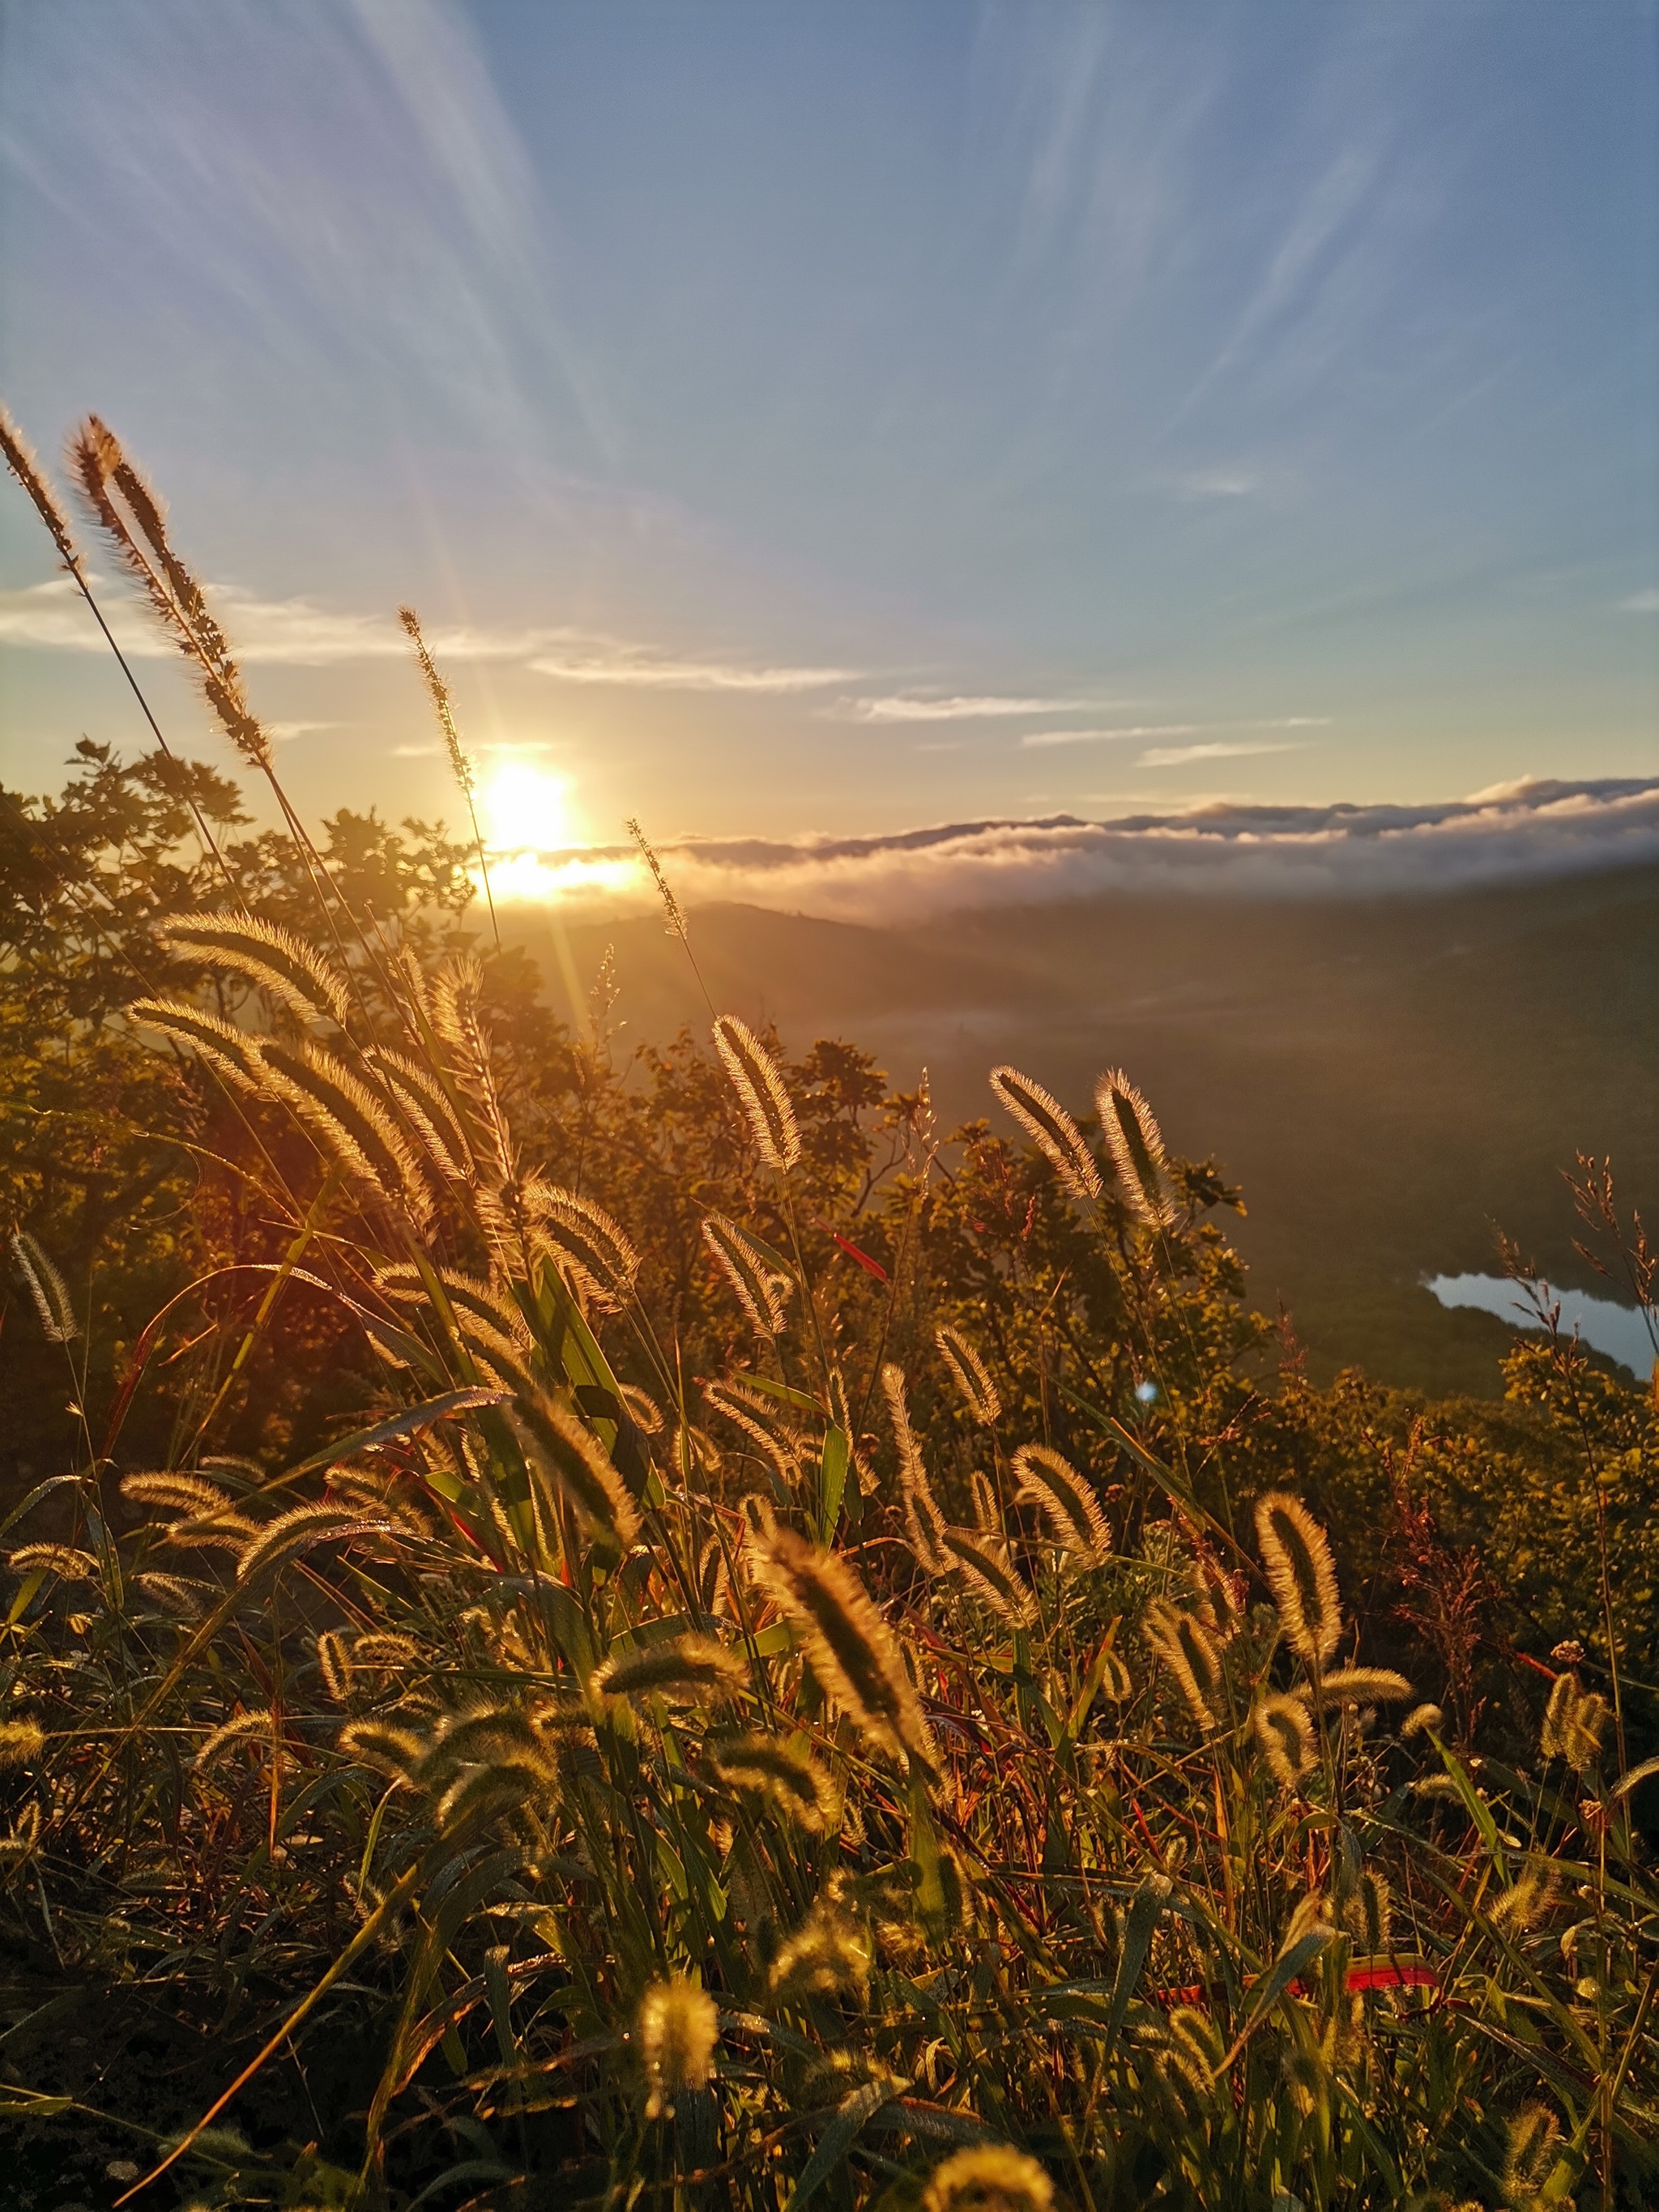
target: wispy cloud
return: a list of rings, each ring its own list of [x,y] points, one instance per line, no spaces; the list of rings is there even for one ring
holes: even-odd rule
[[[844,700],[830,711],[840,719],[876,723],[898,723],[1018,717],[1086,711],[1111,702],[1074,698],[1053,698],[986,695],[941,696],[904,693]]]
[[[1638,592],[1620,601],[1618,605],[1620,611],[1644,614],[1659,613],[1659,587]]]
[[[1211,741],[1184,746],[1152,748],[1139,755],[1138,765],[1149,768],[1177,766],[1204,760],[1241,757],[1283,753],[1302,749],[1292,742],[1242,742]]]
[[[431,624],[427,639],[440,662],[518,662],[548,678],[574,684],[778,695],[813,690],[855,680],[859,672],[844,668],[779,665],[678,656],[633,641],[566,628]],[[307,599],[265,599],[232,586],[221,584],[210,592],[240,662],[314,667],[409,655],[408,638],[389,617],[325,608]],[[34,586],[0,592],[0,642],[52,650],[104,651],[104,641],[70,578],[61,577]],[[136,658],[173,658],[175,649],[135,602],[117,591],[100,594],[100,605],[124,652]]]
[[[1019,741],[1022,749],[1037,749],[1093,741],[1139,740],[1151,738],[1195,736],[1205,731],[1261,731],[1329,727],[1332,718],[1321,716],[1290,716],[1206,723],[1180,723],[1026,732]],[[1224,757],[1290,749],[1279,744],[1214,743],[1142,756],[1141,765],[1168,765],[1184,759]]]
[[[1204,726],[1189,723],[1031,732],[1024,733],[1018,741],[1023,750],[1071,745],[1076,744],[1192,734]]]
[[[817,690],[853,680],[858,672],[833,667],[753,665],[741,663],[658,657],[647,649],[610,638],[582,639],[567,633],[568,642],[557,653],[539,654],[527,663],[532,671],[567,682],[586,684],[637,685],[644,688],[763,694],[786,694]]]
[[[1188,499],[1233,499],[1250,496],[1262,489],[1263,478],[1258,471],[1248,470],[1212,469],[1193,471],[1178,480],[1177,489],[1181,496]]]
[[[337,721],[313,720],[289,720],[269,722],[264,726],[268,736],[278,741],[289,741],[309,735],[340,728],[341,725]]]

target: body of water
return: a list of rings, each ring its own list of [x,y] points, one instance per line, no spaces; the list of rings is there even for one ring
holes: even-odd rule
[[[1646,1317],[1639,1308],[1577,1291],[1540,1285],[1547,1303],[1560,1302],[1560,1329],[1568,1334],[1576,1328],[1585,1343],[1644,1381],[1653,1370],[1656,1354]],[[1425,1278],[1425,1285],[1445,1308],[1467,1307],[1487,1311],[1516,1327],[1537,1329],[1540,1325],[1521,1286],[1510,1279],[1475,1273]]]

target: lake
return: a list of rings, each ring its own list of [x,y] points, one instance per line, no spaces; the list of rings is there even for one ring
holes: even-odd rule
[[[1559,1302],[1559,1327],[1567,1334],[1576,1327],[1583,1342],[1645,1381],[1655,1366],[1656,1351],[1650,1328],[1654,1316],[1638,1307],[1577,1291],[1540,1285],[1547,1303]],[[1520,1285],[1509,1278],[1474,1273],[1425,1278],[1425,1286],[1444,1307],[1475,1308],[1491,1313],[1516,1327],[1536,1329],[1540,1326]]]

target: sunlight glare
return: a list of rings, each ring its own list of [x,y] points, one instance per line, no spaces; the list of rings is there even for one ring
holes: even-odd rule
[[[572,843],[572,828],[566,778],[527,759],[509,757],[498,763],[489,773],[480,794],[486,840],[492,852],[509,853],[554,851]]]

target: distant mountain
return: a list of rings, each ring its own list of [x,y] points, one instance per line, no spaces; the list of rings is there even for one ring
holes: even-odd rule
[[[1250,1214],[1237,1228],[1259,1305],[1287,1305],[1319,1373],[1347,1363],[1433,1392],[1496,1390],[1505,1328],[1488,1316],[1444,1312],[1419,1284],[1424,1274],[1491,1268],[1500,1224],[1563,1280],[1598,1287],[1573,1250],[1571,1208],[1557,1172],[1579,1151],[1613,1154],[1624,1194],[1659,1219],[1659,865],[1435,893],[1334,899],[1123,892],[963,912],[883,929],[724,903],[692,912],[696,957],[718,1006],[776,1023],[792,1049],[826,1034],[860,1042],[907,1086],[926,1063],[945,1121],[996,1115],[984,1078],[995,1060],[1012,1059],[1081,1110],[1102,1066],[1127,1066],[1182,1151],[1214,1154],[1243,1188]],[[565,976],[586,985],[609,942],[616,945],[623,1045],[708,1021],[695,979],[658,914],[571,927],[526,908],[509,917],[560,1005]]]

